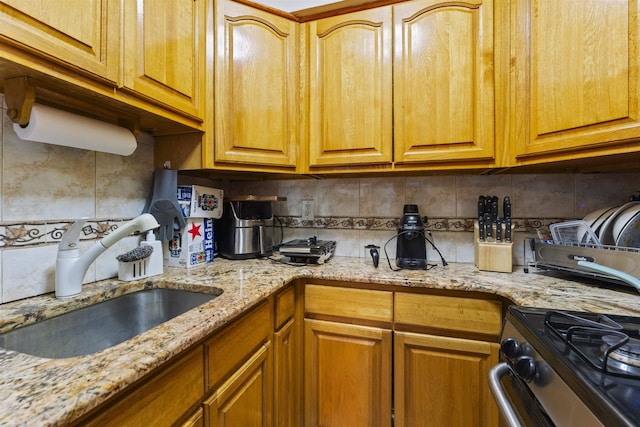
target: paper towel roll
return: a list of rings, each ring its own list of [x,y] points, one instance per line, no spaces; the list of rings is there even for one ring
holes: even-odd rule
[[[60,145],[121,155],[129,155],[133,153],[137,146],[136,140],[132,132],[128,129],[97,120],[42,105],[35,104],[32,109],[28,125],[24,127],[14,123],[14,130],[18,137],[24,140]]]

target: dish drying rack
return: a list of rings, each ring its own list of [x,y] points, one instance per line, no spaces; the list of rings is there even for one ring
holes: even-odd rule
[[[640,248],[631,248],[590,243],[571,243],[563,244],[553,240],[543,240],[530,238],[528,244],[524,244],[525,258],[527,267],[545,270],[558,270],[585,277],[602,279],[616,284],[638,288],[636,285],[640,276]],[[527,248],[531,254],[527,257]],[[529,272],[526,267],[524,272]]]

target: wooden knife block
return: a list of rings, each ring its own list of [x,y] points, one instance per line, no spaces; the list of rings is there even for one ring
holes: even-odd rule
[[[474,228],[474,244],[475,248],[474,257],[475,264],[479,270],[501,272],[512,272],[513,264],[513,224],[511,234],[512,238],[512,242],[499,242],[479,241],[479,228],[478,221],[475,221]],[[503,228],[502,233],[504,237],[504,224],[500,224]],[[495,226],[492,234],[495,236]]]

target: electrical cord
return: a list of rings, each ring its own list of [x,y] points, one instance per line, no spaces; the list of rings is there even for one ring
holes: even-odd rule
[[[440,256],[443,267],[448,265],[448,264],[439,250],[435,245],[433,242],[433,237],[431,231],[429,230],[427,230],[427,232],[431,238],[432,240],[431,240],[425,236],[425,240],[429,242],[434,250],[436,251],[439,256]]]
[[[283,228],[283,224],[282,219],[278,216],[274,215],[274,219],[279,223],[280,227],[280,233],[281,231],[280,237],[280,241],[277,245],[277,248],[278,248],[282,245],[283,241],[284,232]],[[276,245],[274,245],[274,249],[275,247]]]

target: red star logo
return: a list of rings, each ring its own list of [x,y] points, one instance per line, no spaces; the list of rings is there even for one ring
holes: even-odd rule
[[[188,231],[191,235],[192,240],[193,240],[197,237],[195,236],[202,236],[200,232],[201,225],[197,225],[194,223],[192,223],[191,227]]]

